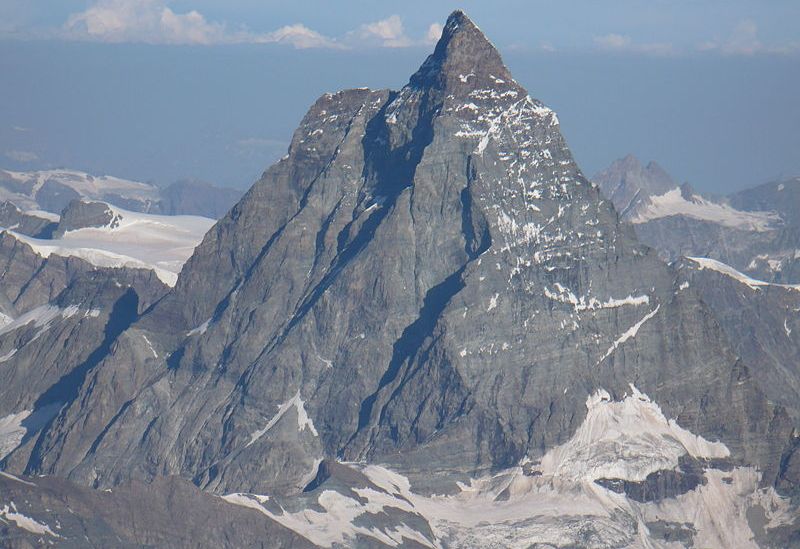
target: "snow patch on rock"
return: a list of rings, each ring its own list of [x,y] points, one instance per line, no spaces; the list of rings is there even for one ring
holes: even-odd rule
[[[11,502],[11,506],[5,504],[0,510],[0,518],[12,522],[18,527],[34,534],[43,535],[48,535],[57,538],[61,537],[53,532],[47,524],[39,522],[32,518],[18,512],[13,502]]]
[[[247,445],[248,448],[259,439],[278,423],[283,416],[293,407],[296,409],[298,425],[298,430],[302,432],[303,430],[307,429],[315,436],[319,436],[312,420],[308,415],[305,409],[305,404],[298,391],[294,396],[283,404],[279,405],[277,413],[269,421],[264,428],[258,430],[251,434],[251,438]]]
[[[604,361],[607,358],[622,344],[636,336],[641,327],[649,320],[653,318],[658,312],[660,308],[660,304],[658,304],[654,310],[647,314],[640,320],[626,331],[613,342],[611,346],[598,362],[598,365]]]
[[[700,270],[706,269],[715,271],[734,279],[743,284],[755,290],[765,287],[773,286],[798,291],[800,291],[800,285],[779,284],[766,282],[752,278],[742,273],[730,266],[714,259],[698,257],[687,257],[692,261],[698,265]]]

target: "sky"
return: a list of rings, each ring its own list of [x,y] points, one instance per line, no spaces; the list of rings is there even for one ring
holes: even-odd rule
[[[627,153],[661,163],[679,182],[688,181],[702,191],[726,193],[800,171],[800,107],[796,98],[800,83],[800,3],[795,0],[626,0],[450,2],[409,0],[403,3],[368,0],[277,2],[266,0],[0,0],[0,168],[23,169],[66,167],[165,184],[181,179],[199,179],[242,188],[249,186],[270,163],[284,154],[292,133],[308,107],[322,93],[348,87],[401,87],[430,51],[450,10],[462,7],[497,46],[519,83],[559,113],[562,129],[583,171],[590,175]]]

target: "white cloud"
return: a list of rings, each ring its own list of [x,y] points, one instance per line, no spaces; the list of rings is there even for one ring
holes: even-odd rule
[[[430,25],[426,34],[425,42],[429,44],[435,44],[440,38],[443,31],[443,26],[439,23],[435,22]]]
[[[432,23],[423,39],[412,39],[406,32],[402,18],[398,15],[392,15],[384,19],[364,24],[339,39],[328,37],[300,23],[288,25],[267,33],[256,33],[242,29],[231,29],[225,23],[210,21],[202,14],[195,10],[178,13],[169,7],[170,0],[97,0],[85,10],[71,15],[63,26],[63,34],[70,39],[106,42],[139,42],[155,44],[198,44],[275,43],[289,45],[299,49],[314,48],[340,49],[373,45],[392,48],[399,48],[436,43],[442,31],[442,24]]]
[[[674,46],[670,43],[646,43],[642,44],[636,43],[628,36],[614,33],[594,37],[594,43],[600,50],[633,53],[652,55],[670,55],[675,53]]]
[[[411,46],[414,42],[406,35],[402,19],[397,15],[391,15],[385,19],[374,22],[361,25],[357,33],[359,37],[366,40],[375,39],[379,41],[382,46],[394,48]]]
[[[596,36],[594,39],[595,44],[602,49],[623,49],[628,47],[631,43],[630,37],[614,33],[601,36]]]
[[[736,53],[750,55],[764,50],[764,46],[758,38],[758,28],[755,22],[750,20],[746,20],[737,25],[727,44],[723,45],[723,51],[727,53]]]
[[[401,48],[419,46],[429,46],[436,43],[439,39],[443,30],[443,26],[436,22],[430,24],[424,36],[418,39],[410,37],[407,33],[402,18],[398,15],[392,15],[384,19],[364,24],[354,31],[348,32],[345,38],[348,44],[354,47],[373,45],[390,48]]]
[[[164,36],[183,42],[202,44],[206,44],[225,40],[225,30],[223,26],[218,24],[208,23],[202,15],[194,10],[184,14],[177,14],[167,7],[163,7],[161,14],[160,25],[164,32]]]
[[[178,14],[168,6],[166,0],[99,0],[86,10],[70,16],[64,26],[67,36],[74,39],[85,39],[106,42],[140,42],[156,44],[184,44],[281,43],[291,45],[297,48],[334,48],[341,47],[337,42],[301,24],[288,25],[267,34],[257,34],[242,30],[230,30],[225,24],[209,21],[196,10]]]
[[[779,46],[769,46],[762,43],[758,35],[759,30],[757,24],[751,20],[742,20],[733,30],[726,40],[713,40],[702,43],[697,48],[702,51],[717,51],[724,54],[735,55],[778,54],[788,54],[800,51],[800,43],[789,43]]]
[[[35,161],[39,159],[38,155],[34,152],[28,151],[11,150],[4,153],[6,157],[13,161],[23,163],[27,163]]]
[[[315,48],[343,48],[344,46],[329,38],[309,28],[302,24],[294,24],[285,26],[273,32],[254,38],[253,42],[262,43],[282,43],[291,45],[298,49]]]
[[[84,11],[71,15],[65,25],[65,29],[70,36],[77,38],[86,38],[106,42],[137,42],[175,44],[209,44],[223,41],[227,38],[224,26],[217,23],[209,23],[197,10],[179,14],[173,11],[161,0],[100,0]]]

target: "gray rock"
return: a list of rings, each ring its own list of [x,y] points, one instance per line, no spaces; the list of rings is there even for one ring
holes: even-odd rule
[[[747,277],[738,278],[710,268],[704,268],[699,262],[683,259],[676,265],[687,288],[698,293],[713,312],[738,356],[747,364],[770,400],[785,408],[800,426],[800,321],[797,314],[800,310],[800,287],[795,288],[773,284],[762,284],[757,281],[748,283]]]
[[[730,195],[729,199],[732,206],[738,209],[746,211],[775,211],[779,213],[787,225],[796,226],[800,225],[800,177],[791,177],[777,180],[735,193]]]
[[[102,547],[107,548],[202,548],[236,547],[304,549],[316,546],[254,510],[228,504],[219,498],[201,491],[188,482],[175,478],[165,478],[149,484],[133,481],[106,491],[97,491],[78,486],[57,478],[11,478],[0,475],[0,510],[5,506],[10,511],[12,501],[18,514],[36,521],[39,528],[47,527],[48,531],[37,533],[21,527],[13,519],[0,520],[0,546],[11,548],[50,546],[65,548]]]
[[[655,521],[645,524],[653,537],[666,542],[677,542],[683,547],[689,548],[694,547],[693,538],[696,532],[691,525],[664,521]]]
[[[55,180],[47,179],[39,188],[35,195],[35,199],[42,210],[54,212],[59,212],[68,206],[70,202],[80,198],[80,194],[71,187]]]
[[[703,471],[707,468],[713,466],[720,468],[719,464],[713,464],[706,460],[700,460],[687,456],[682,456],[679,460],[678,468],[674,470],[661,470],[651,473],[643,481],[635,481],[624,479],[599,479],[595,482],[618,493],[623,493],[633,500],[640,502],[657,502],[685,494],[708,482]],[[727,465],[722,463],[723,468]]]
[[[5,201],[0,206],[0,227],[14,231],[18,233],[38,238],[50,238],[57,224],[49,219],[42,218],[36,215],[24,212],[10,201]]]
[[[46,259],[34,253],[30,247],[7,233],[0,234],[0,311],[5,316],[0,336],[0,418],[26,411],[32,414],[22,422],[26,436],[20,441],[15,463],[25,456],[18,468],[23,469],[36,434],[51,421],[62,405],[72,398],[88,372],[109,349],[117,334],[143,311],[163,295],[167,289],[151,271],[140,269],[120,269],[98,268],[77,258],[64,258],[53,255]]]
[[[68,231],[92,227],[108,227],[113,228],[118,226],[122,216],[114,213],[112,209],[106,204],[101,202],[88,202],[78,199],[70,202],[62,212],[59,224],[53,234],[53,238],[60,238]]]
[[[98,267],[76,257],[64,257],[53,254],[45,258],[36,253],[30,246],[4,231],[0,233],[0,283],[0,311],[9,316],[15,317],[32,309],[55,301],[61,293],[80,278],[90,274],[100,280],[107,278],[124,286],[132,286],[140,297],[142,312],[162,297],[167,288],[150,269],[112,268]]]

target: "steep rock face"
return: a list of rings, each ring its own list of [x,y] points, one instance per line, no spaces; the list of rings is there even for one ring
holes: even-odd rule
[[[51,421],[62,406],[74,398],[86,375],[108,352],[114,340],[136,317],[165,293],[167,289],[151,271],[119,268],[99,268],[79,259],[54,256],[44,259],[9,233],[0,234],[0,262],[2,266],[0,300],[0,426],[0,460],[16,449],[15,462],[26,463],[37,433]]]
[[[749,277],[724,264],[705,258],[688,258],[680,261],[677,265],[683,280],[681,285],[684,289],[693,287],[709,306],[733,345],[736,353],[747,363],[770,399],[786,408],[800,425],[800,330],[798,326],[800,307],[800,285],[783,285],[763,282]]]
[[[732,206],[745,211],[777,211],[788,225],[796,226],[800,224],[800,177],[792,177],[774,181],[735,193],[729,196]]]
[[[795,284],[800,283],[800,176],[774,181],[730,195],[730,202],[734,207],[747,211],[773,211],[778,212],[785,226],[778,230],[771,241],[765,246],[754,249],[754,256],[744,269],[758,278],[776,282]]]
[[[109,273],[103,273],[98,277],[96,273],[80,278],[51,303],[37,307],[15,319],[0,329],[0,348],[2,367],[0,371],[0,434],[0,461],[14,450],[14,457],[4,465],[11,468],[30,459],[30,452],[35,451],[38,432],[49,425],[57,416],[59,411],[75,399],[86,376],[109,351],[115,339],[137,316],[138,296],[134,290]]]
[[[725,336],[695,292],[676,293],[676,276],[639,242],[577,168],[561,136],[555,114],[528,95],[511,77],[495,49],[463,14],[452,15],[435,50],[401,92],[352,90],[321,97],[296,131],[288,156],[267,171],[235,208],[212,229],[184,268],[175,290],[115,342],[111,355],[92,371],[61,422],[41,434],[38,455],[27,471],[56,473],[105,487],[128,477],[179,473],[214,491],[300,491],[316,475],[316,464],[325,456],[386,462],[412,475],[463,474],[506,467],[566,440],[582,421],[587,397],[600,387],[619,398],[633,381],[694,432],[727,443],[737,460],[758,465],[772,483],[791,429],[784,413],[767,402],[745,366],[725,344]],[[153,344],[153,357],[142,363],[146,341]]]
[[[41,208],[46,211],[59,212],[68,206],[71,201],[80,199],[81,195],[74,189],[70,186],[54,180],[46,180],[38,189],[35,198]]]

